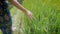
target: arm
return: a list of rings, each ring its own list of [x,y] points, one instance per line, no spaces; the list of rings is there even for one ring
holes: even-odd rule
[[[22,11],[29,17],[33,16],[32,15],[32,13],[21,5],[22,4],[18,4],[20,3],[16,1],[18,0],[9,0],[9,2],[15,6]]]
[[[28,11],[26,10],[28,9],[26,9],[20,4],[18,4],[20,3],[16,1],[18,0],[10,0],[8,1],[19,9],[23,11],[24,12]]]

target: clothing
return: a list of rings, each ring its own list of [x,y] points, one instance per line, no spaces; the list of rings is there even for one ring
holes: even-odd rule
[[[8,3],[7,5],[6,0],[0,0],[0,29],[2,30],[3,34],[12,34],[11,25],[12,27],[12,22],[10,13],[8,7]]]

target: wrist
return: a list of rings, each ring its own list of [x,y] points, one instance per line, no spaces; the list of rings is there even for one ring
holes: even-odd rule
[[[27,13],[28,10],[26,9],[22,11],[25,13]]]

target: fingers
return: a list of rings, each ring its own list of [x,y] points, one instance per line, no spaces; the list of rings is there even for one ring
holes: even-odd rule
[[[36,20],[36,19],[33,14],[32,15],[28,17],[28,19],[34,21],[32,20]]]

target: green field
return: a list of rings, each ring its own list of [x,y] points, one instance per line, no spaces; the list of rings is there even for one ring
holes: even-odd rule
[[[23,6],[28,9],[33,13],[34,17],[34,19],[30,20],[28,20],[25,16],[25,21],[24,19],[25,23],[24,21],[25,28],[24,26],[25,30],[25,32],[24,30],[25,34],[60,34],[60,0],[24,0],[23,2]]]
[[[19,10],[15,8],[17,7],[14,7],[11,9],[10,10],[12,18],[13,20],[14,16],[15,14],[16,16],[16,12],[19,13],[18,15],[17,13],[16,20],[16,24],[14,20],[13,22],[17,28],[15,31],[14,34],[60,34],[60,0],[24,0],[22,4],[26,9],[30,10],[33,14],[33,18],[30,20],[28,20],[26,15],[23,14],[25,13],[19,12],[17,11]],[[17,27],[17,26],[18,26],[19,27]],[[1,31],[0,33],[1,34]]]
[[[16,26],[19,26],[17,27],[17,34],[19,33],[19,34],[60,34],[60,0],[25,0],[23,1],[22,5],[33,13],[33,16],[34,18],[32,20],[29,20],[27,19],[26,15],[24,15],[23,13],[20,13],[20,16],[18,15],[18,17],[17,17],[17,24],[22,23],[23,25],[20,25],[20,26],[19,25],[16,25]],[[14,10],[10,10],[13,11],[13,12],[11,12],[12,15],[14,15]],[[20,20],[20,23],[19,20]],[[23,15],[23,16],[22,16]],[[19,17],[19,18],[18,17]],[[22,17],[22,18],[21,18]],[[19,23],[18,22],[19,22]],[[19,27],[20,27],[20,28]],[[16,32],[15,33],[16,33]],[[20,33],[19,33],[20,32]]]

